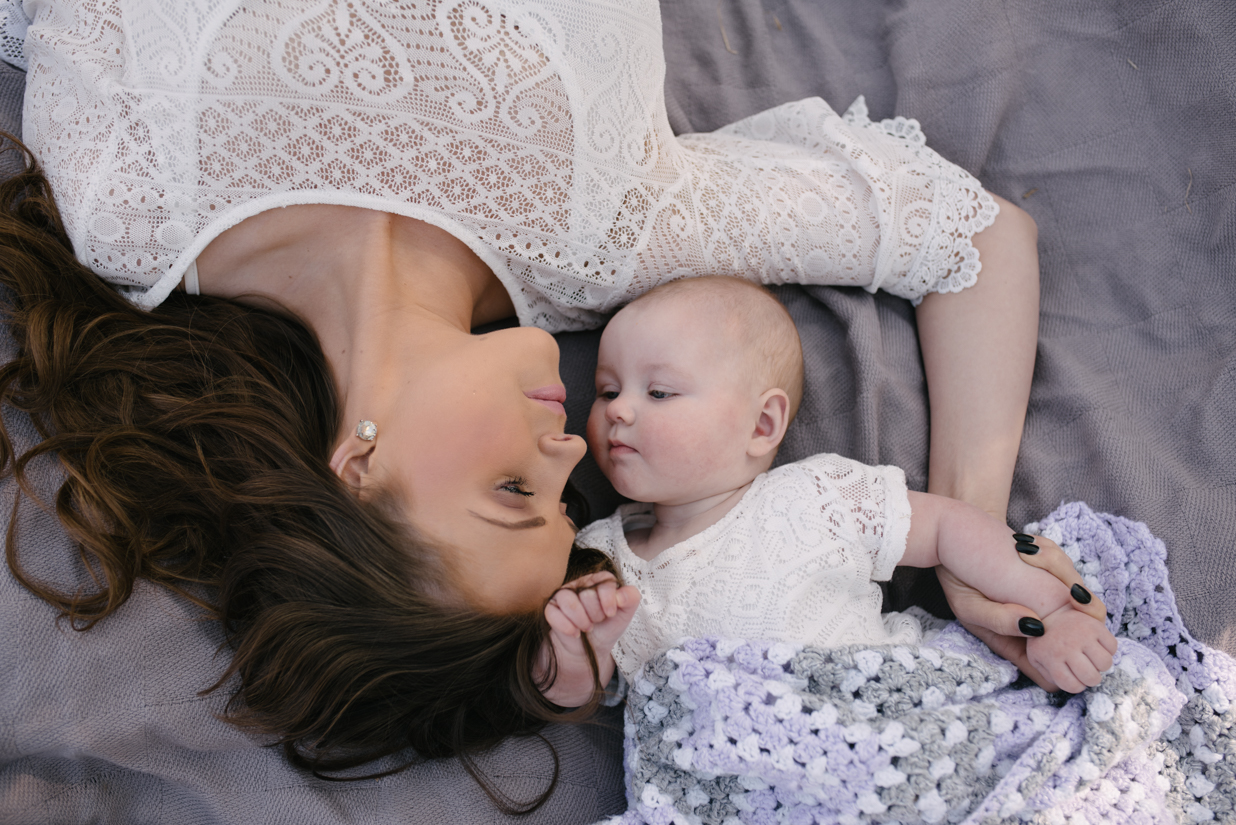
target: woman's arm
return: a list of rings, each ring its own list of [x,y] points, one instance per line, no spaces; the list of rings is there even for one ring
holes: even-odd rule
[[[1039,278],[1036,224],[1026,212],[994,194],[1001,211],[992,225],[972,237],[983,267],[975,284],[957,293],[927,295],[917,309],[918,331],[928,387],[931,425],[927,491],[968,502],[1005,520],[1014,467],[1022,435],[1036,351],[1039,305]]]
[[[993,194],[1001,210],[993,224],[972,238],[983,266],[975,284],[959,293],[927,295],[917,310],[918,331],[928,387],[931,425],[927,491],[973,504],[1004,522],[1025,418],[1036,351],[1039,304],[1039,279],[1036,224],[1026,212]],[[936,571],[951,608],[964,626],[1046,689],[1058,687],[1031,664],[1026,653],[1026,635],[1019,630],[1019,619],[1037,614],[1021,605],[992,602],[942,567]],[[1047,569],[1068,586],[1082,580],[1064,554],[1052,544],[1039,558],[1021,560]],[[1105,613],[1096,599],[1091,605],[1072,605],[1102,621]]]

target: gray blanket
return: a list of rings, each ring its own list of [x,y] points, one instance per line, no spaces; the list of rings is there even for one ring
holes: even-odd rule
[[[840,109],[865,93],[873,115],[919,117],[932,146],[977,174],[988,188],[1024,206],[1039,221],[1043,287],[1039,358],[1010,514],[1013,525],[1041,517],[1066,499],[1145,522],[1166,544],[1173,585],[1187,626],[1205,643],[1236,654],[1236,575],[1225,557],[1236,531],[1236,135],[1236,4],[1206,0],[862,0],[665,0],[664,9],[670,119],[679,131],[706,130],[787,100],[818,94]],[[52,612],[0,574],[0,822],[504,822],[456,763],[434,763],[383,780],[329,785],[290,770],[279,755],[215,720],[221,698],[196,695],[223,667],[217,630],[159,590],[140,588],[121,613],[85,635],[54,626]],[[800,326],[807,351],[807,397],[780,456],[787,461],[825,450],[904,467],[912,487],[925,485],[927,413],[911,309],[898,299],[845,290],[784,288],[779,293]],[[589,822],[622,809],[621,731],[612,714],[594,726],[550,729],[562,757],[563,782],[549,804],[523,822]],[[501,788],[516,797],[534,794],[550,771],[548,756],[537,742],[509,742],[482,762]],[[26,502],[18,525],[25,548],[48,575],[70,576],[68,544],[55,521]],[[571,428],[579,432],[587,415],[597,334],[561,335]],[[607,515],[618,499],[589,462],[575,473],[597,516]],[[0,65],[0,126],[14,130],[23,78]],[[895,579],[889,602],[941,608],[926,579]],[[15,493],[7,480],[0,490],[0,507],[9,507]]]

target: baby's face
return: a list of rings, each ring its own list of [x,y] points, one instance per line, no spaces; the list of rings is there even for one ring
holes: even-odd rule
[[[686,503],[739,488],[752,479],[746,452],[758,420],[761,403],[737,348],[724,337],[725,324],[703,317],[699,309],[672,297],[623,310],[606,328],[599,349],[595,399],[587,425],[588,442],[598,465],[621,494],[638,501],[671,505]]]

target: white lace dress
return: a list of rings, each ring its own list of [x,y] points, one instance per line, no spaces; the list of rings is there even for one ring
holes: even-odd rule
[[[861,98],[841,117],[817,97],[780,106],[713,133],[673,137],[664,110],[662,41],[657,0],[427,0],[415,3],[361,0],[26,0],[24,138],[48,172],[78,258],[145,308],[163,301],[211,239],[252,214],[290,204],[344,204],[401,214],[439,225],[468,244],[509,288],[521,322],[553,331],[597,326],[604,315],[663,280],[699,273],[729,273],[773,283],[798,282],[862,286],[916,299],[931,291],[957,291],[973,282],[980,266],[969,238],[992,221],[998,208],[973,177],[930,150],[914,120],[869,121]]]
[[[577,535],[576,543],[602,551],[616,563],[626,583],[638,588],[643,599],[630,625],[613,650],[618,669],[629,682],[641,665],[686,637],[706,637],[768,641],[825,647],[849,644],[913,644],[921,639],[922,629],[915,617],[897,613],[881,614],[882,595],[876,581],[887,580],[905,552],[911,514],[903,472],[895,467],[865,465],[839,455],[823,454],[761,474],[734,508],[713,526],[645,561],[632,553],[624,532],[650,525],[651,504],[624,504],[612,517],[592,523]]]

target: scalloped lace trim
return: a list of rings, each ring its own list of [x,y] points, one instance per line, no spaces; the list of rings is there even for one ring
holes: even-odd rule
[[[914,118],[896,117],[874,122],[870,120],[864,96],[859,95],[842,118],[856,128],[876,129],[891,137],[903,140],[915,147],[916,159],[928,170],[927,175],[934,179],[939,190],[934,193],[931,227],[905,280],[922,290],[917,296],[903,294],[893,285],[885,285],[886,289],[909,298],[916,307],[929,292],[955,293],[975,284],[982,265],[972,241],[974,235],[993,224],[1000,207],[971,174],[944,159],[927,145],[920,123]]]

